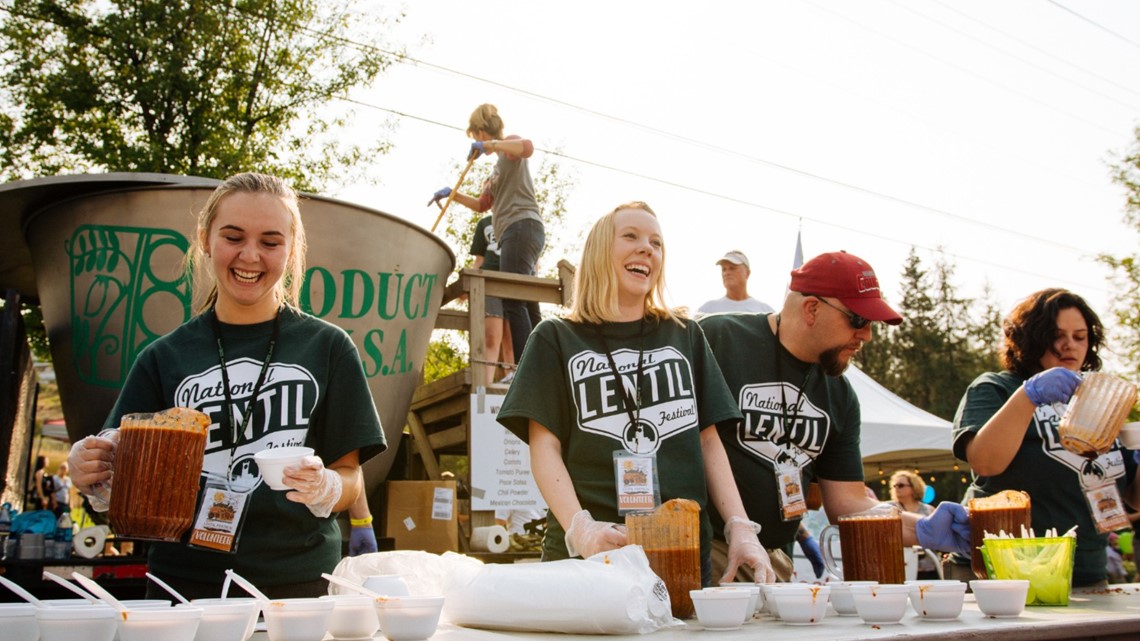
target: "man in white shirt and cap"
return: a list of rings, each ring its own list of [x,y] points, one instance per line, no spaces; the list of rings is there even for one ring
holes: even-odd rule
[[[775,310],[767,304],[748,295],[747,290],[747,281],[751,273],[749,261],[746,255],[742,251],[736,250],[730,250],[715,263],[721,267],[722,281],[727,294],[722,298],[710,300],[699,307],[697,311],[698,315],[723,312],[750,312],[771,313]]]

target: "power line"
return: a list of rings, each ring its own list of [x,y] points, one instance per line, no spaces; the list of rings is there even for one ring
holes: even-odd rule
[[[516,93],[599,117],[616,123],[640,129],[647,132],[719,153],[736,157],[755,163],[771,167],[850,190],[873,196],[910,207],[923,210],[962,222],[1017,236],[1022,239],[1031,240],[1058,248],[1079,253],[1088,253],[1087,250],[1062,243],[1052,239],[1034,236],[966,216],[874,190],[747,154],[711,143],[633,121],[523,89],[438,65],[421,61],[408,57],[406,61],[417,63],[441,71],[481,82]]]
[[[419,65],[493,86],[541,101],[584,113],[670,139],[677,140],[700,148],[735,157],[890,201],[898,204],[931,212],[947,218],[1016,236],[1022,240],[1030,240],[1080,254],[1088,254],[1086,250],[1059,242],[1053,239],[1034,236],[959,214],[824,176],[741,152],[706,141],[693,138],[579,105],[563,100],[469,73],[447,67],[333,34],[317,31],[304,25],[290,23],[293,27],[359,48],[372,50],[394,57],[402,64]],[[263,15],[244,9],[237,10],[265,19]],[[871,30],[877,34],[896,42],[897,40]]]
[[[1044,163],[1033,157],[1024,156],[993,144],[991,140],[974,136],[971,132],[947,127],[940,121],[931,119],[877,98],[852,89],[799,68],[789,65],[786,61],[772,58],[746,49],[747,54],[757,58],[761,58],[770,64],[781,67],[820,84],[836,89],[871,104],[892,110],[928,127],[964,140],[968,140],[980,146],[988,148],[1027,165],[1032,165],[1053,173],[1086,187],[1098,188],[1102,185],[1094,184],[1080,177],[1074,176],[1057,166]]]
[[[1069,66],[1097,79],[1140,98],[1140,93],[1129,87],[1115,81],[1092,70],[1055,55],[1046,49],[1037,46],[1006,31],[999,29],[952,6],[940,0],[928,0],[941,6],[947,10],[958,14],[1028,48],[1056,61]]]
[[[824,226],[877,239],[899,245],[945,254],[960,260],[1028,276],[1040,276],[1040,271],[1032,271],[1024,268],[950,252],[942,247],[933,247],[870,232],[863,228],[851,227],[732,196],[634,171],[620,167],[567,154],[563,152],[535,146],[535,150],[576,163],[644,180],[691,193],[750,208],[757,209],[800,220],[805,220]],[[463,128],[405,112],[373,104],[357,99],[342,97],[343,101],[463,133]],[[1056,277],[1055,282],[1096,290],[1107,293],[1108,288],[1090,287],[1088,283]]]
[[[1140,44],[1100,24],[1085,16],[1054,0],[1046,0],[1047,2],[1076,17],[1111,35],[1136,48],[1140,49]]]
[[[689,137],[572,103],[511,85],[433,63],[366,43],[361,43],[345,37],[315,30],[304,25],[288,23],[295,28],[362,49],[369,49],[395,58],[402,64],[419,65],[493,86],[538,100],[591,115],[620,124],[719,153],[735,157],[890,201],[910,207],[927,211],[962,222],[1014,235],[1023,240],[1030,240],[1080,254],[1087,254],[1086,250],[1059,242],[1052,239],[1034,236],[959,214],[824,176],[717,145],[713,143]],[[268,17],[239,7],[238,11],[264,19]]]
[[[903,4],[896,0],[887,0],[897,7],[956,34],[974,41],[982,45],[1047,74],[1111,101],[1133,112],[1140,112],[1140,107],[1121,101],[1115,97],[1083,84],[1025,58],[1003,49],[972,34],[946,24],[911,7]]]
[[[986,77],[953,62],[942,58],[864,24],[853,18],[821,6],[810,0],[805,0],[806,3],[824,12],[840,18],[874,34],[908,49],[915,51],[929,58],[1007,92],[1011,93],[1059,114],[1080,122],[1113,136],[1119,133],[1090,120],[1066,111],[1026,93],[1017,90],[1008,85]]]
[[[1045,238],[1037,237],[965,216],[820,175],[743,153],[708,142],[692,138],[581,106],[562,100],[414,58],[373,45],[359,42],[300,24],[288,22],[294,28],[361,49],[367,49],[391,56],[406,64],[413,63],[470,79],[564,107],[682,142],[778,169],[915,208],[927,211],[962,222],[1017,236],[1021,241],[1028,240],[1081,254],[1089,254],[1086,250]],[[669,181],[552,152],[548,152],[582,163],[596,166],[726,200],[764,209],[785,215],[800,217],[796,214]],[[232,8],[245,15],[265,19],[279,19],[242,8]],[[416,116],[356,101],[361,104],[411,118]],[[845,17],[840,16],[887,39],[898,41]],[[837,225],[816,221],[843,229],[850,229]],[[417,118],[435,124],[452,127],[421,118]],[[849,230],[866,234],[862,230]],[[24,16],[34,19],[38,16]],[[879,237],[885,240],[894,240],[884,237]]]

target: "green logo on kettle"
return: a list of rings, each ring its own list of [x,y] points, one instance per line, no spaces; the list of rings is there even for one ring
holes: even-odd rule
[[[185,236],[173,230],[99,225],[81,225],[64,244],[70,263],[71,329],[75,366],[81,380],[92,385],[120,387],[139,351],[170,329],[170,309],[181,309],[183,322],[191,316],[191,290],[180,269],[181,259],[189,246]],[[152,309],[161,313],[147,313]]]

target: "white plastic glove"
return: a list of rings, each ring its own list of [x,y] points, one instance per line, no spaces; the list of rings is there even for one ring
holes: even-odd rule
[[[99,436],[88,436],[73,444],[68,457],[68,464],[73,485],[83,494],[87,496],[92,509],[102,513],[109,509],[113,471],[113,464],[119,438],[119,430],[107,430]]]
[[[598,553],[622,547],[629,543],[624,527],[610,522],[596,522],[587,510],[581,510],[573,516],[570,526],[566,529],[565,541],[568,553],[571,557],[580,556],[584,559]]]
[[[318,456],[305,456],[298,465],[286,466],[283,470],[283,483],[294,489],[286,494],[286,499],[303,504],[318,518],[328,517],[341,496],[343,489],[342,480],[339,473],[324,467],[322,459]]]
[[[767,552],[759,542],[758,536],[761,526],[740,516],[732,516],[725,525],[725,538],[728,545],[728,555],[725,574],[720,580],[721,585],[733,581],[737,569],[743,564],[753,569],[755,583],[774,583],[777,579]]]

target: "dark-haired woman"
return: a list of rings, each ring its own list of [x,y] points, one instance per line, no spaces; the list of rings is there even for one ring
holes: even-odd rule
[[[1057,429],[1060,417],[1052,404],[1068,402],[1080,379],[1078,372],[1099,370],[1102,362],[1097,353],[1104,338],[1104,327],[1096,314],[1081,297],[1064,289],[1047,289],[1035,293],[1018,303],[1003,323],[1004,344],[1000,356],[1004,371],[984,374],[971,383],[956,412],[952,446],[956,457],[971,464],[973,479],[964,500],[992,495],[1003,490],[1023,490],[1031,496],[1033,529],[1040,535],[1052,527],[1062,534],[1077,525],[1077,545],[1073,586],[1095,586],[1106,582],[1106,534],[1098,533],[1090,498],[1095,489],[1113,485],[1129,505],[1140,505],[1140,483],[1136,483],[1137,466],[1131,453],[1116,442],[1111,450],[1092,461],[1062,448]]]

